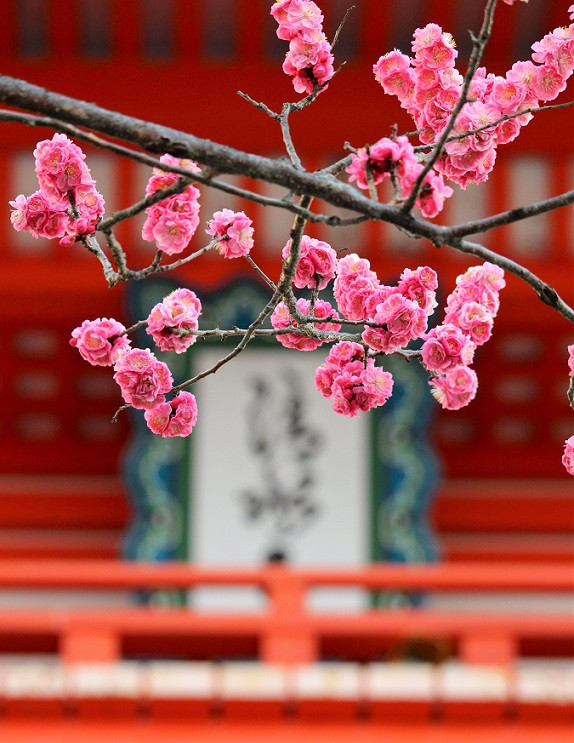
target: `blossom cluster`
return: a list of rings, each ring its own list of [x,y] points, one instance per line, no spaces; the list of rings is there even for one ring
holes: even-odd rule
[[[476,373],[470,368],[476,347],[483,344],[490,338],[494,320],[499,308],[499,292],[505,285],[504,272],[497,266],[486,261],[483,265],[471,267],[457,278],[456,287],[447,299],[444,322],[430,331],[426,336],[421,349],[422,364],[434,375],[430,381],[432,394],[445,409],[456,410],[466,405],[475,397],[478,385]]]
[[[114,379],[120,387],[124,400],[134,408],[148,410],[165,401],[165,396],[172,388],[173,380],[170,370],[164,362],[159,361],[149,349],[142,349],[134,348],[119,354],[114,365]]]
[[[325,318],[326,322],[313,323],[314,329],[327,332],[338,332],[341,327],[340,323],[335,321],[339,319],[338,314],[327,301],[318,299],[312,309],[312,317],[321,319]],[[287,348],[292,348],[302,351],[311,351],[316,349],[326,341],[301,334],[292,333],[278,334],[277,341]],[[274,329],[282,329],[292,327],[298,327],[297,321],[292,318],[288,307],[281,301],[275,308],[271,317],[271,323]],[[304,315],[309,316],[311,301],[300,297],[296,303],[298,311]]]
[[[143,409],[146,422],[151,431],[164,437],[185,436],[190,434],[197,421],[197,404],[193,394],[183,391],[167,402],[166,396],[172,389],[173,379],[168,367],[164,362],[159,361],[149,349],[131,349],[119,354],[114,367],[114,379],[120,387],[121,393],[125,401],[137,409]]]
[[[324,289],[335,276],[337,261],[336,251],[326,242],[303,235],[300,242],[299,256],[293,281],[296,288]],[[289,240],[282,250],[282,257],[285,261],[289,255],[291,244]]]
[[[190,185],[182,192],[162,200],[146,209],[147,217],[142,228],[142,238],[149,242],[156,242],[157,249],[169,255],[180,254],[187,246],[199,225],[199,200],[200,192],[195,186]],[[181,177],[177,173],[164,171],[155,167],[146,187],[146,195],[152,194],[175,183]],[[170,165],[188,169],[193,172],[199,172],[199,166],[193,160],[177,158],[166,153],[160,158],[160,162]]]
[[[424,166],[418,159],[413,147],[406,136],[400,136],[393,139],[384,137],[371,146],[357,149],[346,172],[350,174],[349,182],[356,181],[358,186],[363,189],[369,189],[369,180],[375,186],[393,175],[397,182],[400,198],[408,197]],[[453,190],[444,183],[443,176],[431,168],[425,176],[415,203],[425,218],[433,218],[442,210],[445,199],[453,195]]]
[[[392,394],[393,382],[391,374],[376,366],[373,358],[365,358],[365,351],[362,345],[353,342],[343,341],[332,346],[325,362],[317,370],[315,376],[315,385],[321,394],[332,401],[333,410],[348,417],[355,417],[362,411],[367,411],[384,404]]]
[[[61,245],[72,245],[80,236],[93,233],[97,224],[104,212],[104,200],[95,187],[95,183],[85,162],[85,153],[64,134],[56,133],[51,139],[38,142],[34,151],[35,167],[39,185],[39,190],[27,197],[21,194],[9,203],[12,207],[11,220],[16,231],[26,230],[35,238],[42,237],[59,240]]]
[[[469,183],[485,182],[494,165],[497,146],[512,141],[532,118],[532,113],[521,113],[554,99],[565,88],[567,79],[574,69],[574,24],[567,27],[557,28],[532,46],[533,52],[531,60],[516,62],[504,77],[487,72],[484,67],[479,68],[473,77],[468,95],[472,102],[466,103],[457,117],[452,133],[453,138],[445,144],[445,153],[435,165],[436,169],[463,188]],[[387,94],[394,95],[413,118],[423,144],[432,144],[439,139],[463,90],[464,79],[455,66],[457,54],[452,36],[436,24],[431,23],[415,31],[412,44],[412,58],[396,50],[383,55],[373,67],[375,77]]]
[[[149,410],[145,411],[144,415],[147,425],[153,433],[158,434],[165,438],[177,436],[182,437],[189,436],[197,422],[198,413],[196,400],[194,395],[186,391],[182,391],[169,401],[161,403]]]
[[[198,328],[198,318],[202,309],[200,300],[194,292],[185,288],[179,288],[170,294],[152,308],[148,317],[146,332],[151,335],[156,345],[163,351],[173,351],[177,353],[184,353],[196,340],[196,336],[188,332]]]
[[[283,64],[283,71],[292,78],[294,88],[297,93],[310,94],[317,85],[324,89],[334,73],[332,52],[323,30],[323,15],[316,3],[311,0],[277,0],[272,7],[271,14],[278,24],[277,33],[278,38],[289,41],[289,48]]]
[[[197,408],[194,396],[184,391],[167,402],[166,395],[172,391],[173,379],[167,364],[161,361],[148,349],[132,348],[124,326],[116,320],[104,318],[85,322],[72,332],[70,344],[77,348],[83,358],[94,366],[113,366],[115,380],[126,403],[137,409],[143,409],[147,425],[152,431],[165,437],[176,436],[187,436],[192,430],[197,420]],[[197,337],[188,331],[198,328],[198,318],[201,312],[201,302],[194,292],[181,287],[170,294],[152,308],[146,321],[147,330],[160,350],[182,353],[194,343]]]
[[[110,366],[114,364],[120,352],[127,350],[131,347],[131,342],[125,334],[126,329],[124,325],[114,319],[100,318],[93,321],[86,320],[77,328],[73,330],[69,344],[77,348],[83,359],[95,366]]]
[[[406,347],[410,341],[420,338],[427,331],[428,317],[436,306],[435,291],[438,285],[436,273],[429,267],[420,267],[414,271],[407,269],[402,273],[397,286],[382,285],[370,267],[369,261],[361,258],[356,254],[349,254],[339,260],[334,285],[334,295],[339,309],[346,318],[355,321],[365,321],[367,324],[362,334],[362,339],[369,347],[378,352],[390,353]]]
[[[235,212],[225,207],[223,210],[215,212],[208,224],[207,234],[219,239],[215,246],[224,258],[236,258],[248,255],[254,243],[252,221],[242,212]]]

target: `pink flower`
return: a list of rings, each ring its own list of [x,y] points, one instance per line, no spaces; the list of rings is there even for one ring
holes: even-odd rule
[[[402,273],[397,287],[400,293],[408,299],[414,301],[430,316],[437,305],[436,298],[436,290],[438,287],[438,281],[436,272],[428,266],[419,267],[414,271],[405,267]]]
[[[199,190],[190,184],[182,193],[166,198],[146,209],[147,218],[142,228],[142,238],[149,242],[156,242],[157,248],[168,255],[178,254],[185,249],[193,236],[199,223]],[[146,189],[148,195],[168,186],[175,182],[180,178],[179,174],[162,171],[158,168],[154,168],[152,176],[149,180]],[[159,161],[167,164],[182,167],[192,171],[198,171],[199,167],[194,161],[176,158],[169,155],[163,155]]]
[[[397,71],[405,70],[409,68],[410,64],[410,58],[396,49],[380,57],[373,67],[373,71],[375,75],[375,79],[381,84],[391,75]]]
[[[477,375],[472,368],[462,365],[451,368],[446,371],[445,375],[431,379],[428,383],[432,386],[431,392],[444,409],[453,410],[459,409],[469,404],[475,397],[478,385]]]
[[[158,360],[149,349],[131,349],[119,354],[114,367],[115,371],[114,380],[119,384],[124,400],[135,408],[142,409],[151,409],[165,401],[165,394],[170,391],[173,383],[173,378],[166,364]]]
[[[420,209],[423,216],[427,218],[432,218],[438,215],[442,211],[445,199],[451,197],[454,193],[452,188],[446,185],[442,176],[431,169],[426,175],[416,200],[415,205]],[[401,180],[402,189],[401,194],[403,198],[407,198],[410,194],[419,174],[424,167],[418,163],[410,168]]]
[[[201,302],[193,291],[181,287],[168,295],[162,302],[155,305],[148,316],[146,332],[152,336],[156,344],[161,350],[182,353],[196,341],[196,337],[192,334],[182,334],[177,331],[197,330],[198,326],[198,318],[201,312]]]
[[[271,8],[271,14],[278,23],[277,36],[290,42],[289,49],[283,64],[283,71],[293,78],[293,84],[296,92],[309,94],[318,86],[326,86],[334,74],[332,49],[322,30],[323,16],[319,7],[311,0],[279,0]]]
[[[54,204],[49,200],[44,191],[40,190],[26,198],[20,194],[15,201],[9,202],[14,208],[11,217],[12,224],[17,231],[26,230],[35,238],[41,237],[50,238],[62,238],[66,233],[71,221],[66,209],[70,204]]]
[[[482,305],[476,302],[464,302],[458,309],[457,313],[452,319],[457,326],[467,333],[475,344],[480,346],[490,339],[494,320],[490,312]]]
[[[473,359],[476,346],[474,342],[456,326],[451,324],[444,324],[435,327],[428,333],[421,349],[422,362],[427,369],[436,373],[443,374],[452,367],[462,365],[469,365]]]
[[[287,9],[287,22],[291,27],[295,27],[299,31],[303,31],[307,29],[321,29],[323,21],[323,15],[316,3],[311,0],[291,0]]]
[[[175,172],[165,171],[158,167],[154,167],[145,191],[147,195],[154,193],[159,190],[168,187],[177,181],[181,176]],[[200,168],[196,162],[190,159],[181,159],[168,154],[165,154],[160,157],[160,162],[164,164],[182,168],[195,172],[200,172]]]
[[[394,172],[402,173],[418,162],[411,144],[406,137],[401,136],[394,140],[383,138],[370,147],[360,149],[352,155],[351,165],[346,170],[350,175],[349,182],[357,181],[357,185],[363,189],[368,189],[368,173],[372,178],[373,184],[377,185]]]
[[[337,265],[336,251],[327,243],[303,234],[300,244],[299,258],[293,280],[293,284],[298,288],[313,288],[324,289],[330,281],[334,278]],[[287,242],[282,251],[282,256],[285,260],[289,254],[291,242]]]
[[[391,353],[408,345],[410,341],[420,337],[424,334],[427,328],[427,316],[424,310],[415,302],[406,298],[396,290],[381,303],[377,305],[375,314],[370,319],[382,327],[366,327],[362,334],[362,338],[371,348],[384,353]]]
[[[564,449],[564,453],[562,457],[562,463],[567,471],[570,475],[574,475],[574,434],[565,441]]]
[[[213,217],[208,223],[207,234],[222,239],[215,245],[224,258],[236,258],[248,255],[254,243],[252,221],[242,212],[234,212],[228,208],[214,213]]]
[[[197,422],[198,413],[196,400],[194,395],[186,391],[182,391],[169,402],[163,402],[156,406],[145,411],[144,416],[148,426],[153,433],[166,437],[184,437],[190,434]]]
[[[315,385],[321,394],[332,401],[333,410],[348,417],[354,417],[362,411],[366,411],[384,404],[391,395],[393,386],[392,376],[380,367],[375,367],[372,357],[363,362],[364,350],[358,343],[342,342],[333,346],[324,364],[317,369],[315,376]]]
[[[104,211],[104,199],[95,189],[95,182],[84,162],[85,156],[81,149],[62,134],[55,134],[51,140],[44,140],[38,143],[34,152],[36,160],[36,171],[40,189],[26,199],[23,195],[19,195],[11,204],[13,211],[11,217],[12,224],[17,231],[27,230],[35,237],[56,238],[64,245],[72,245],[80,235],[93,233],[98,222]]]
[[[572,377],[574,376],[574,343],[573,345],[569,345],[567,348],[569,355],[568,363],[569,369],[569,376]]]
[[[77,348],[83,359],[95,366],[110,366],[115,363],[120,352],[128,350],[131,344],[129,339],[124,334],[126,327],[112,318],[99,318],[93,321],[85,320],[82,325],[73,330],[70,345]]]
[[[552,100],[558,96],[566,87],[566,76],[561,72],[557,66],[551,65],[544,65],[536,68],[532,80],[532,91],[539,100],[544,102]]]
[[[383,367],[376,367],[373,361],[372,365],[368,362],[366,367],[362,375],[362,380],[365,392],[370,396],[373,403],[377,403],[373,406],[379,406],[385,403],[390,397],[392,393],[393,385],[392,375],[381,368]]]
[[[289,333],[276,336],[278,342],[287,348],[292,348],[302,351],[313,351],[325,342],[319,339],[315,339],[301,334]],[[291,316],[288,309],[284,303],[280,302],[273,311],[271,318],[271,323],[274,328],[279,329],[290,327],[297,327],[297,323]],[[327,301],[317,299],[312,315],[317,318],[327,318],[338,319],[338,314]],[[340,323],[334,322],[326,322],[324,323],[314,323],[314,327],[318,330],[329,332],[338,332],[341,327]],[[301,297],[296,303],[298,310],[305,315],[309,316],[310,301]]]
[[[28,229],[27,210],[27,199],[22,193],[16,197],[16,199],[9,202],[12,209],[10,218],[13,226],[16,231],[22,231]]]
[[[53,194],[55,200],[59,200],[69,192],[82,184],[89,183],[92,179],[84,162],[85,156],[81,149],[63,134],[56,133],[51,140],[45,140],[38,142],[34,151],[34,156],[36,160],[36,170],[40,187],[48,194]]]
[[[334,295],[340,312],[349,320],[367,320],[366,302],[374,291],[378,288],[379,284],[376,274],[370,270],[369,260],[362,259],[356,254],[349,254],[338,261],[337,268],[337,276],[334,283]]]

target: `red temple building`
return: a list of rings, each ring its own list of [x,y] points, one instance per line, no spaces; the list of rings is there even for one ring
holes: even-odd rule
[[[574,433],[574,416],[567,399],[567,345],[574,342],[574,328],[516,277],[508,274],[493,338],[476,356],[480,390],[475,403],[454,414],[436,410],[429,435],[442,472],[430,514],[443,561],[402,578],[394,566],[356,570],[351,579],[337,571],[308,575],[277,565],[226,576],[179,564],[162,575],[122,561],[122,543],[133,513],[119,470],[131,432],[129,417],[110,422],[122,400],[108,370],[88,366],[68,343],[71,331],[85,319],[106,316],[128,321],[127,287],[108,288],[97,263],[87,252],[14,232],[9,221],[9,199],[36,190],[32,149],[52,131],[2,123],[0,127],[0,254],[0,333],[5,347],[0,368],[0,590],[0,735],[3,740],[36,740],[33,721],[41,718],[46,740],[129,740],[136,722],[141,740],[252,740],[252,719],[266,718],[260,740],[380,740],[386,724],[397,740],[474,740],[456,726],[471,718],[491,727],[488,739],[567,741],[574,713],[574,695],[551,690],[574,681],[570,665],[574,622],[566,600],[573,587],[574,486],[560,463],[564,440]],[[282,141],[277,123],[236,95],[239,89],[276,110],[294,93],[281,68],[286,43],[277,39],[267,0],[4,0],[0,9],[0,71],[52,90],[257,154],[281,155]],[[395,46],[408,53],[413,29],[432,20],[454,33],[462,71],[470,52],[468,28],[479,29],[483,3],[358,0],[341,34],[336,56],[346,66],[311,108],[293,117],[293,137],[306,168],[315,169],[343,156],[345,141],[357,147],[386,135],[395,122],[403,132],[413,124],[373,80],[372,64]],[[538,114],[515,142],[502,148],[489,183],[456,192],[439,219],[453,223],[479,218],[567,191],[574,186],[573,108]],[[519,611],[483,620],[472,612],[459,622],[455,611],[397,615],[379,635],[376,617],[336,619],[324,626],[300,611],[307,587],[334,583],[383,590],[533,593],[541,599],[538,621]],[[148,607],[118,605],[107,613],[58,614],[45,599],[37,611],[13,602],[12,592],[80,589],[97,600],[98,592],[158,588],[182,590],[201,583],[229,583],[259,585],[273,604],[267,619],[231,615],[207,620],[182,608],[156,613]],[[574,304],[574,209],[567,207],[487,233],[480,241],[529,268]],[[405,266],[431,265],[437,271],[446,296],[471,260],[422,240],[413,241],[383,224],[367,222],[345,229],[314,226],[312,232],[338,248],[352,246],[383,276],[397,277]],[[510,8],[500,2],[484,61],[490,71],[503,74],[515,60],[530,58],[530,45],[550,30],[568,23],[567,1],[533,1]],[[223,206],[245,210],[254,220],[257,237],[253,257],[272,277],[292,218],[217,192],[201,192],[205,218]],[[110,213],[141,198],[150,169],[86,145],[87,158]],[[244,268],[208,255],[181,270],[176,279],[212,294],[247,275]],[[398,681],[377,676],[374,659],[402,657],[406,641],[424,645],[423,660],[446,661],[446,665],[405,665]],[[154,249],[141,239],[141,218],[121,224],[117,234],[136,267],[150,261]],[[197,662],[186,681],[187,695],[175,689],[183,666],[134,668],[136,660],[157,657]],[[516,663],[519,658],[559,658],[532,681],[516,682]],[[349,3],[331,0],[324,3],[328,36],[332,36]],[[7,662],[15,655],[37,658],[35,682]],[[95,677],[79,663],[115,662],[116,676]],[[261,660],[248,667],[208,666],[215,658]],[[389,684],[415,689],[394,698],[374,691]],[[324,659],[331,660],[332,681],[314,674]],[[449,664],[454,656],[483,671],[462,671]],[[43,663],[47,654],[65,659],[57,671]],[[418,719],[419,728],[404,731],[404,718]],[[457,697],[458,672],[470,691]],[[187,738],[169,726],[178,717]],[[272,663],[290,661],[287,676]],[[166,675],[172,680],[167,693],[158,692]],[[237,176],[229,181],[252,188],[257,186]],[[202,247],[201,228],[191,245]],[[108,727],[110,714],[120,727]]]

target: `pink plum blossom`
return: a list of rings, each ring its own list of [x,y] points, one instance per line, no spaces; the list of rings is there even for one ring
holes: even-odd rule
[[[437,305],[436,296],[436,290],[438,287],[438,280],[436,272],[431,268],[427,266],[422,266],[413,271],[406,267],[401,274],[397,288],[403,296],[414,301],[430,316]]]
[[[574,475],[574,435],[565,440],[564,451],[562,458],[562,463],[567,471],[570,475]]]
[[[335,250],[326,242],[303,235],[300,243],[299,258],[293,280],[293,284],[298,288],[313,288],[324,289],[330,281],[334,278],[337,266],[337,258]],[[289,240],[282,250],[283,260],[288,257],[291,244]]]
[[[95,187],[95,183],[85,162],[85,156],[81,149],[63,134],[55,134],[51,140],[43,140],[37,143],[34,153],[36,164],[36,171],[40,189],[27,198],[21,194],[9,203],[13,208],[10,220],[17,231],[27,230],[35,238],[42,237],[50,239],[56,238],[64,245],[72,245],[81,235],[92,234],[104,211],[104,200]]]
[[[431,392],[444,409],[453,410],[457,410],[469,404],[475,397],[478,385],[477,376],[473,369],[464,365],[449,368],[444,375],[430,379]]]
[[[454,325],[448,323],[434,327],[427,335],[421,349],[422,362],[428,370],[436,373],[443,374],[449,369],[455,366],[468,365],[472,362],[476,345],[462,330]]]
[[[325,342],[319,339],[312,338],[302,334],[288,333],[276,335],[277,341],[287,348],[292,348],[302,351],[313,351]],[[297,327],[297,322],[292,318],[288,309],[284,303],[280,302],[273,311],[271,318],[271,324],[276,330],[291,327]],[[338,320],[338,315],[329,302],[318,299],[313,309],[313,316],[317,318],[328,318],[332,320]],[[329,332],[338,332],[341,327],[340,323],[330,321],[322,323],[312,323],[317,330]],[[296,303],[297,309],[304,315],[309,315],[310,301],[301,297]]]
[[[119,354],[129,349],[131,344],[129,339],[124,334],[126,329],[124,325],[112,318],[99,318],[93,321],[85,320],[82,325],[74,329],[69,344],[77,348],[83,359],[95,366],[112,366],[117,360]]]
[[[532,119],[532,113],[520,113],[525,110],[538,108],[541,103],[552,100],[565,88],[566,81],[574,69],[574,27],[557,28],[532,45],[532,59],[515,63],[504,77],[489,73],[483,67],[476,70],[467,97],[472,100],[463,107],[451,133],[460,137],[446,143],[445,152],[434,166],[435,170],[464,188],[470,183],[486,182],[496,159],[497,146],[514,140],[522,127]],[[462,92],[463,78],[455,66],[456,51],[452,37],[437,25],[432,23],[414,32],[411,58],[395,50],[381,57],[373,68],[376,79],[387,94],[394,95],[413,118],[422,144],[432,144],[438,140]],[[440,199],[434,197],[441,192],[440,184],[432,183],[432,196],[420,204],[424,215],[429,217],[441,207]],[[509,121],[499,122],[505,115],[514,115]],[[407,190],[403,183],[403,197]],[[476,133],[464,136],[470,130]]]
[[[363,189],[368,189],[370,176],[376,186],[400,168],[402,172],[418,162],[411,144],[406,137],[401,136],[394,140],[384,137],[370,147],[362,148],[352,155],[351,164],[346,170],[350,175],[349,182],[356,181],[358,186]]]
[[[420,337],[426,332],[428,319],[426,313],[417,302],[407,299],[397,289],[382,302],[376,306],[375,314],[368,318],[382,327],[366,327],[362,334],[362,338],[371,348],[384,353],[392,353],[398,349],[406,347],[410,341]]]
[[[324,89],[334,74],[332,50],[322,29],[323,15],[316,3],[311,0],[278,0],[271,8],[271,14],[278,24],[277,35],[280,39],[289,41],[289,49],[283,64],[283,71],[291,77],[296,92],[310,94],[318,85]]]
[[[248,255],[254,243],[252,221],[242,212],[235,212],[225,207],[223,210],[215,212],[212,219],[208,223],[206,233],[220,239],[216,247],[224,258],[236,258]]]
[[[369,261],[353,253],[345,256],[338,261],[337,268],[337,274],[334,284],[334,295],[340,312],[349,320],[367,320],[366,302],[379,285],[376,274],[370,268]]]
[[[366,411],[384,404],[391,395],[393,386],[392,376],[380,367],[375,367],[373,358],[364,359],[364,349],[360,344],[344,341],[332,347],[324,364],[318,367],[315,376],[315,385],[321,394],[332,401],[333,411],[348,417],[355,417],[362,411]]]
[[[432,218],[442,211],[445,199],[453,195],[453,189],[445,184],[442,175],[437,173],[432,168],[425,176],[421,187],[415,202],[415,204],[421,211],[424,217],[428,218]],[[419,174],[424,167],[418,163],[407,170],[401,180],[401,194],[403,198],[407,198],[410,194]]]
[[[142,238],[149,242],[156,242],[157,248],[168,255],[172,255],[180,253],[186,248],[194,234],[199,223],[199,190],[191,184],[183,192],[164,199],[146,209],[147,218],[142,228]],[[146,189],[148,195],[168,186],[177,181],[181,176],[174,173],[162,171],[158,168],[154,168],[153,174],[149,180]],[[159,161],[167,164],[182,167],[192,171],[198,171],[198,165],[190,160],[176,158],[169,155],[163,155]]]
[[[201,302],[193,291],[183,288],[179,288],[167,296],[164,300],[153,307],[147,319],[147,325],[146,332],[152,336],[156,344],[161,350],[182,353],[196,341],[196,336],[192,334],[183,334],[177,331],[197,330],[198,326],[198,318],[201,312]]]
[[[114,379],[120,387],[122,396],[127,403],[138,409],[151,409],[165,401],[165,394],[171,390],[173,382],[172,374],[166,364],[158,360],[149,349],[131,349],[119,354],[114,367],[115,371]]]
[[[147,424],[151,431],[164,437],[184,437],[190,434],[197,422],[198,413],[196,400],[194,395],[186,391],[182,391],[170,401],[160,403],[153,408],[145,410],[144,416]]]

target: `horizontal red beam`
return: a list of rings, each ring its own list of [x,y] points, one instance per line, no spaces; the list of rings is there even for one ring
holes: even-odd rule
[[[574,572],[571,564],[523,564],[501,563],[414,565],[381,564],[353,569],[295,569],[277,565],[268,566],[258,569],[216,568],[199,567],[185,563],[132,563],[109,560],[94,560],[88,564],[78,560],[0,560],[0,588],[34,588],[65,589],[73,587],[88,589],[142,589],[146,588],[185,589],[197,586],[214,585],[255,586],[267,591],[275,598],[284,595],[302,594],[311,587],[324,586],[355,586],[367,589],[443,590],[460,591],[472,590],[497,591],[574,591]]]
[[[10,719],[0,720],[0,738],[6,741],[13,740],[19,743],[76,743],[80,741],[105,741],[109,743],[131,743],[136,739],[141,743],[196,743],[208,741],[212,743],[252,743],[256,740],[262,743],[325,743],[346,743],[353,741],[364,743],[379,743],[384,740],[399,743],[483,743],[507,743],[514,740],[524,743],[572,743],[572,727],[570,723],[544,722],[485,722],[480,724],[448,721],[414,722],[410,720],[398,722],[332,721],[310,720],[306,722],[298,720],[268,722],[253,718],[249,721],[202,721],[183,719],[173,720],[113,721],[101,719],[64,720],[42,719],[25,721]]]
[[[547,613],[517,613],[462,611],[452,612],[423,609],[372,610],[359,614],[341,614],[313,613],[282,617],[279,622],[269,613],[196,612],[188,609],[144,608],[125,607],[101,609],[52,609],[0,610],[0,633],[21,635],[44,633],[77,633],[83,635],[97,633],[99,638],[108,632],[124,636],[151,637],[182,635],[217,637],[259,636],[274,631],[280,622],[283,632],[306,633],[320,637],[373,638],[390,637],[397,638],[448,635],[512,636],[544,638],[560,636],[574,638],[574,626],[571,616]]]

